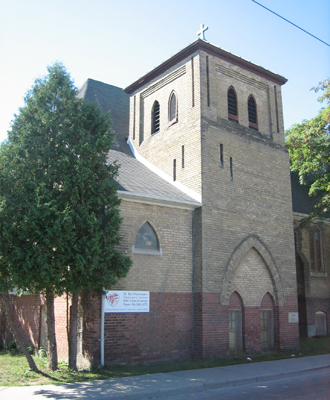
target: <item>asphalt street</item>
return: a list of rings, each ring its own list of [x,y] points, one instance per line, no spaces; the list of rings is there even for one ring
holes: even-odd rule
[[[158,397],[159,399],[178,400],[260,400],[330,400],[330,370],[313,373],[298,377],[292,377],[260,383],[256,383],[239,386],[222,388],[213,390],[207,390],[203,392],[193,393],[187,393],[179,395]]]

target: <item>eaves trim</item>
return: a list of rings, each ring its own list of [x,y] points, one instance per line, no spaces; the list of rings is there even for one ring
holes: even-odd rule
[[[287,79],[264,68],[241,58],[203,40],[198,39],[198,40],[189,45],[182,50],[136,81],[123,90],[130,95],[146,84],[178,63],[195,52],[201,50],[226,61],[256,74],[277,84],[282,85],[286,83]]]
[[[130,192],[125,191],[121,190],[118,190],[117,193],[118,196],[121,200],[126,201],[139,203],[152,205],[156,205],[171,208],[183,209],[188,210],[193,210],[197,208],[202,206],[202,204],[198,202],[191,202],[183,200],[177,200],[159,196]]]

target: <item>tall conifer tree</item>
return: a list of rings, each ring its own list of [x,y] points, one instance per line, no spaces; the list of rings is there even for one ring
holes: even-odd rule
[[[10,266],[10,279],[18,288],[27,288],[30,292],[45,293],[47,308],[48,341],[50,369],[57,368],[57,357],[54,318],[54,297],[68,291],[72,296],[72,315],[70,329],[71,335],[69,365],[76,370],[78,293],[83,289],[101,291],[103,287],[110,287],[128,272],[131,262],[129,258],[123,256],[116,248],[120,241],[119,231],[121,220],[118,208],[120,202],[116,195],[117,186],[113,179],[117,176],[118,167],[114,164],[109,164],[107,160],[114,136],[110,130],[111,122],[108,115],[102,115],[98,106],[76,98],[77,91],[64,67],[60,63],[48,68],[48,77],[37,80],[25,99],[25,105],[15,117],[7,142],[2,145],[2,174],[6,176],[5,185],[2,189],[2,198],[5,210],[3,222],[6,239],[10,249],[6,256]]]

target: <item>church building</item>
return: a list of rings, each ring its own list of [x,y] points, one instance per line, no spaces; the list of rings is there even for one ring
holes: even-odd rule
[[[288,153],[285,147],[281,87],[287,80],[283,77],[223,50],[203,40],[198,39],[123,90],[89,78],[79,92],[79,97],[89,101],[96,101],[104,112],[110,110],[116,138],[108,160],[120,164],[118,196],[121,200],[120,211],[123,221],[121,228],[122,241],[120,250],[131,257],[133,264],[127,276],[114,288],[110,288],[112,305],[116,304],[117,297],[128,292],[148,294],[148,310],[141,312],[103,312],[105,298],[98,294],[81,299],[81,354],[91,362],[118,363],[158,362],[183,359],[216,357],[242,351],[251,352],[272,349],[295,349],[299,347],[299,331],[302,336],[326,335],[330,328],[330,229],[328,223],[305,230],[293,230],[312,209],[307,187],[301,187],[295,174],[291,179]],[[43,298],[30,302],[38,316],[28,339],[38,347],[41,343]],[[65,315],[64,302],[58,298],[56,312],[59,352],[66,356],[66,330],[59,326]]]

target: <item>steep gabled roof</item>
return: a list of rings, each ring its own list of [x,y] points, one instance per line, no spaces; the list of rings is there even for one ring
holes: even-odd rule
[[[100,82],[89,78],[78,91],[78,97],[90,102],[96,102],[100,107],[103,113],[110,111],[110,116],[112,120],[112,126],[111,128],[116,134],[115,140],[113,148],[128,153],[130,151],[126,143],[126,139],[129,135],[129,96],[124,92],[122,88]]]

